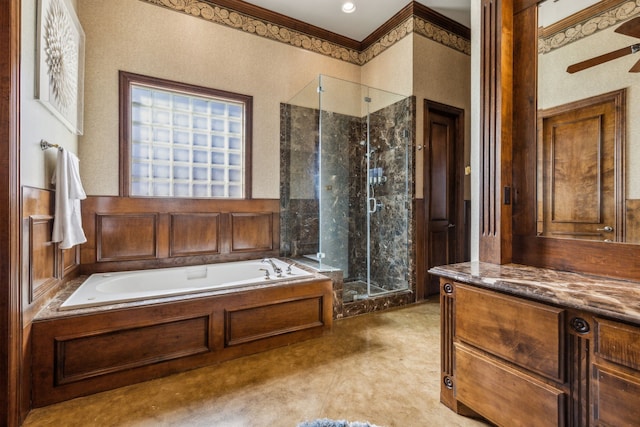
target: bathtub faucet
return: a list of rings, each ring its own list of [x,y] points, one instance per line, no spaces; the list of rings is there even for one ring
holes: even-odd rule
[[[280,277],[282,273],[282,269],[277,266],[273,261],[272,259],[268,258],[264,258],[262,261],[262,263],[270,263],[275,273],[278,277]]]

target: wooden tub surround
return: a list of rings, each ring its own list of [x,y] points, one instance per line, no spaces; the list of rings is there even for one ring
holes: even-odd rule
[[[323,335],[332,328],[333,293],[331,280],[316,274],[308,278],[255,285],[246,287],[67,311],[58,311],[58,307],[83,281],[84,277],[75,280],[35,317],[32,327],[32,392],[33,406],[38,407],[183,371],[216,363]]]
[[[482,417],[499,426],[636,426],[640,417],[640,283],[512,264],[501,265],[473,262],[432,268],[430,273],[441,277],[441,317],[442,367],[441,402],[460,414]]]

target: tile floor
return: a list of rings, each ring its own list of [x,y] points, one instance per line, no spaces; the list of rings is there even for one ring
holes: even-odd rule
[[[302,421],[318,418],[346,419],[352,421],[366,421],[383,427],[464,426],[481,426],[485,424],[455,414],[439,403],[439,302],[435,299],[424,304],[348,318],[334,322],[334,329],[327,336],[236,360],[33,410],[24,423],[25,427],[48,426],[213,426],[254,427],[273,426],[294,427]]]

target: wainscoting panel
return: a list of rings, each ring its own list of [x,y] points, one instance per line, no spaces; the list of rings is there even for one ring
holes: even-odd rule
[[[54,285],[60,277],[57,260],[56,245],[51,242],[53,223],[53,216],[33,215],[29,217],[29,261],[30,266],[29,271],[29,302],[33,302],[36,298]]]
[[[96,227],[97,261],[137,260],[152,259],[158,257],[157,244],[158,214],[154,213],[146,214],[132,214],[104,215],[100,214],[96,215]]]
[[[78,268],[80,262],[79,253],[79,248],[78,246],[65,250],[61,250],[62,254],[62,260],[63,276],[66,277],[71,273],[71,271]]]
[[[268,251],[274,249],[273,217],[273,213],[233,213],[230,215],[231,223],[231,252],[262,251]]]
[[[624,242],[639,244],[640,242],[640,199],[627,199],[625,206],[626,212],[624,234]]]
[[[254,199],[247,200],[150,198],[91,196],[82,202],[83,225],[88,242],[81,246],[81,270],[83,274],[111,271],[157,268],[250,259],[279,255],[279,200]]]
[[[208,344],[210,316],[200,316],[189,319],[181,319],[156,325],[98,333],[90,336],[67,337],[56,340],[56,371],[55,384],[57,385],[84,380],[89,378],[131,369],[137,367],[211,351]],[[94,349],[101,349],[97,353]]]
[[[116,310],[99,308],[77,311],[60,312],[55,305],[41,313],[32,325],[32,374],[27,382],[31,381],[33,406],[38,407],[171,374],[209,365],[317,337],[329,332],[332,325],[333,288],[331,280],[319,276],[298,282],[292,281],[213,295],[174,299],[158,304],[136,303],[127,304]],[[234,346],[225,345],[230,334]]]
[[[190,214],[170,214],[170,228],[169,253],[171,257],[176,256],[183,256],[207,254],[218,254],[220,251],[220,213],[204,213]]]
[[[23,240],[22,259],[22,291],[24,300],[28,305],[22,322],[26,325],[30,323],[31,316],[47,302],[43,296],[55,294],[63,282],[77,276],[79,268],[78,246],[64,251],[51,241],[54,216],[54,205],[55,191],[24,186],[22,190],[22,236]]]
[[[78,246],[63,251],[51,241],[53,228],[55,191],[24,186],[21,189],[21,230],[22,242],[20,258],[20,292],[22,296],[21,336],[22,342],[20,384],[19,398],[21,407],[25,414],[31,406],[31,339],[32,323],[35,316],[69,280],[77,277],[79,270],[79,251]]]
[[[260,340],[270,337],[301,330],[317,328],[323,326],[323,298],[320,294],[318,297],[298,299],[282,302],[265,304],[233,310],[227,310],[225,314],[225,346],[232,346]]]

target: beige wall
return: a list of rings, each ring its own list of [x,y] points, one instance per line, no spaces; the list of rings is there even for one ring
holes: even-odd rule
[[[85,30],[87,43],[85,75],[85,131],[78,143],[82,177],[87,193],[93,195],[117,195],[119,186],[118,163],[118,71],[122,70],[252,95],[254,99],[253,158],[253,196],[257,198],[279,198],[279,103],[288,101],[320,74],[326,75],[405,95],[416,94],[418,113],[417,142],[422,141],[422,103],[425,98],[470,110],[470,57],[419,35],[410,34],[369,62],[361,67],[149,4],[145,2],[125,0],[77,0],[80,20]],[[417,152],[417,197],[422,197],[422,152]],[[469,113],[465,127],[467,147],[469,143]]]
[[[567,66],[629,45],[635,42],[628,37],[614,32],[615,26],[611,27],[543,55],[539,55],[539,89],[538,108],[545,109],[620,89],[627,88],[626,156],[626,191],[628,199],[640,199],[640,114],[640,87],[637,74],[627,72],[640,59],[640,55],[630,55],[572,74],[566,72]]]
[[[470,126],[471,90],[470,86],[471,60],[470,56],[419,35],[412,33],[362,67],[362,83],[369,86],[383,89],[400,94],[411,94],[416,96],[416,146],[422,145],[424,134],[424,100],[427,99],[460,108],[465,111],[465,165],[470,163]],[[423,198],[423,151],[416,149],[416,198]],[[465,180],[465,198],[470,199],[470,179]]]
[[[21,185],[42,188],[51,188],[50,182],[55,166],[56,150],[52,149],[45,151],[40,150],[40,140],[44,139],[51,143],[58,144],[72,152],[77,153],[77,147],[78,137],[68,129],[36,99],[37,54],[36,49],[37,27],[37,4],[36,0],[22,1],[21,56],[21,147]],[[70,3],[76,4],[75,0]]]
[[[470,86],[471,70],[470,56],[446,47],[441,44],[420,36],[414,35],[413,66],[414,85],[413,93],[416,97],[417,108],[416,121],[416,144],[423,145],[424,131],[424,99],[434,101],[463,109],[465,113],[465,165],[469,164],[470,154],[470,126],[471,90]],[[423,151],[416,151],[416,197],[423,197],[422,179],[423,169]],[[470,199],[470,184],[468,178],[465,182],[465,198]]]
[[[253,152],[253,196],[257,198],[279,198],[279,104],[288,100],[319,74],[325,74],[351,81],[358,81],[361,73],[358,66],[239,31],[139,1],[123,0],[78,0],[80,18],[87,36],[85,107],[85,134],[80,140],[81,174],[87,193],[94,195],[118,195],[118,70],[122,70],[251,95],[254,103]]]

